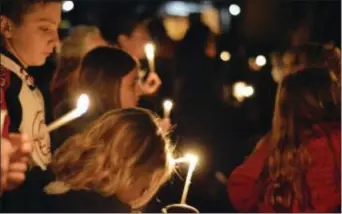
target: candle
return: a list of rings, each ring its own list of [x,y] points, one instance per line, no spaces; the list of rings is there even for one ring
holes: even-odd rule
[[[147,58],[150,71],[151,72],[155,72],[155,66],[154,62],[155,54],[155,45],[152,43],[147,43],[145,46],[145,53]]]
[[[1,133],[3,133],[3,129],[6,117],[7,113],[7,111],[5,110],[1,110]]]
[[[180,203],[182,204],[186,204],[186,201],[190,185],[192,176],[195,169],[196,165],[198,161],[198,157],[192,154],[188,154],[184,157],[188,160],[189,166],[188,171],[185,183]]]
[[[47,128],[48,132],[50,132],[68,123],[84,114],[87,110],[89,105],[89,99],[87,95],[86,94],[82,94],[78,99],[76,108],[64,115],[60,118],[49,124]]]
[[[172,100],[168,99],[163,102],[164,118],[169,118],[170,116],[171,111],[173,107],[173,103]]]

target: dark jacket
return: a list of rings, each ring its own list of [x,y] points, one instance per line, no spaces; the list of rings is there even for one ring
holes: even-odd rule
[[[128,213],[132,211],[129,206],[124,204],[114,197],[104,197],[97,193],[89,191],[83,190],[79,190],[77,191],[68,191],[67,193],[55,195],[49,195],[45,194],[45,208],[44,212],[49,213],[109,213]]]

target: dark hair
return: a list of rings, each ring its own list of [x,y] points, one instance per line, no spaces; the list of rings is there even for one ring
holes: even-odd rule
[[[69,97],[73,97],[72,94],[77,93],[88,93],[92,100],[92,106],[96,106],[97,111],[104,112],[111,109],[120,108],[120,91],[121,79],[127,74],[137,67],[137,63],[129,54],[122,50],[109,47],[98,47],[87,54],[84,58],[81,64],[80,69],[76,72],[74,77],[69,84]]]
[[[263,172],[260,178],[262,184],[260,192],[265,202],[273,206],[276,211],[289,211],[292,205],[294,198],[298,199],[301,209],[309,208],[311,204],[310,199],[310,193],[306,184],[306,172],[311,163],[311,158],[306,149],[305,144],[311,138],[316,136],[318,130],[322,130],[323,136],[326,136],[329,147],[332,148],[330,132],[323,124],[327,122],[339,122],[341,117],[341,111],[340,102],[341,90],[338,80],[334,77],[334,73],[324,68],[307,68],[307,69],[290,74],[285,77],[278,87],[272,130],[268,139],[272,150],[265,164]],[[336,151],[332,150],[334,157]]]
[[[204,25],[200,19],[200,15],[198,14],[191,14],[190,19],[191,24],[184,38],[179,44],[176,51],[177,55],[185,56],[189,57],[190,56],[198,55],[203,56],[205,55],[205,51],[208,44],[211,40],[215,42],[215,35],[205,24]]]
[[[122,35],[130,36],[133,32],[138,26],[145,26],[147,23],[147,18],[146,20],[144,16],[141,16],[130,13],[123,15],[112,15],[112,12],[111,12],[106,16],[101,19],[101,23],[99,24],[99,28],[102,36],[108,43],[118,45],[118,38],[121,34]]]
[[[275,63],[284,73],[284,75],[302,70],[306,68],[315,67],[326,68],[332,71],[340,78],[341,66],[341,56],[339,48],[333,45],[329,44],[308,43],[299,46],[290,48],[281,54],[274,54],[273,58]]]
[[[59,3],[63,1],[61,0],[2,0],[0,4],[1,11],[1,15],[6,17],[10,19],[16,24],[21,24],[23,16],[29,12],[32,7],[36,4],[40,4],[55,3],[53,2]]]

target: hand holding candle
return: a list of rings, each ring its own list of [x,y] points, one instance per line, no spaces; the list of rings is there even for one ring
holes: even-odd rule
[[[152,43],[147,43],[145,46],[145,53],[148,61],[150,72],[155,72],[155,45]]]
[[[47,128],[48,132],[50,132],[68,123],[84,114],[88,109],[89,105],[89,99],[87,95],[85,94],[81,94],[78,100],[76,108],[64,115],[60,118],[49,124]]]
[[[142,84],[141,85],[142,90],[144,94],[152,94],[156,92],[160,86],[161,85],[161,81],[157,73],[156,74],[155,63],[155,45],[152,43],[147,43],[145,46],[145,54],[148,62],[149,70],[146,81]]]

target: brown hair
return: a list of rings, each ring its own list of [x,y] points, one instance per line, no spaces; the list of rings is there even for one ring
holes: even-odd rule
[[[108,47],[98,47],[87,54],[84,58],[78,70],[74,72],[72,77],[69,81],[68,86],[68,97],[72,97],[81,93],[88,93],[92,99],[92,104],[91,108],[102,113],[112,109],[121,107],[120,96],[121,79],[126,75],[138,67],[138,63],[126,52],[120,49]]]
[[[63,2],[61,1],[63,0],[2,0],[0,4],[1,12],[1,16],[5,16],[13,21],[17,25],[21,24],[23,16],[28,13],[33,6],[37,4],[59,3]]]
[[[63,1],[61,0],[2,0],[0,3],[0,16],[2,16],[6,17],[12,21],[15,23],[13,24],[19,25],[21,24],[24,16],[31,10],[33,6],[38,4],[59,3]],[[5,39],[1,32],[0,37],[0,47],[6,46],[5,45]]]
[[[341,92],[338,80],[333,77],[333,72],[323,68],[309,68],[298,72],[287,75],[283,80],[278,87],[272,130],[265,138],[270,145],[271,153],[266,162],[262,173],[260,177],[261,185],[261,194],[265,202],[273,206],[276,211],[289,212],[294,199],[298,200],[302,209],[306,208],[310,206],[310,194],[306,185],[305,177],[307,169],[310,167],[311,159],[305,147],[305,145],[314,133],[312,126],[316,123],[326,134],[328,139],[330,139],[330,132],[320,125],[325,122],[340,121],[341,114],[340,101]],[[303,130],[308,132],[303,133]],[[330,146],[331,142],[328,140]]]
[[[80,134],[70,137],[56,152],[53,157],[51,167],[56,176],[57,181],[63,182],[67,187],[64,192],[70,190],[80,190],[82,189],[94,191],[105,196],[115,196],[124,203],[129,205],[133,208],[137,208],[146,204],[158,190],[162,184],[168,180],[173,170],[172,160],[171,162],[172,155],[169,141],[158,126],[156,122],[157,118],[150,112],[146,110],[135,108],[129,109],[121,109],[108,112],[101,117]],[[51,188],[51,183],[48,193],[53,194],[58,194],[55,188]]]
[[[87,54],[86,45],[86,40],[91,37],[97,37],[101,38],[101,33],[97,27],[93,26],[80,25],[80,26],[75,27],[67,38],[64,39],[58,51],[58,63],[56,71],[53,77],[52,84],[52,89],[57,88],[61,84],[66,83],[72,75],[79,67],[81,63],[83,57]]]
[[[283,53],[273,53],[272,58],[273,66],[277,67],[283,74],[285,76],[291,73],[311,67],[316,67],[325,68],[329,70],[334,72],[337,78],[340,79],[341,57],[340,49],[332,44],[324,44],[324,45],[313,43],[309,43],[300,46],[291,48],[287,50]]]

